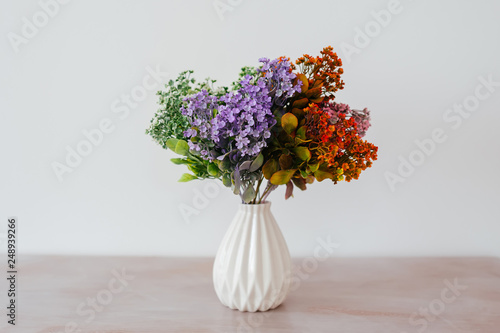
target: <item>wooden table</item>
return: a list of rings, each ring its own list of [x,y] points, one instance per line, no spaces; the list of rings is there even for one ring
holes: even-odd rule
[[[1,332],[51,333],[68,332],[122,333],[129,332],[154,333],[173,332],[357,332],[363,333],[460,332],[500,332],[500,259],[494,258],[332,258],[312,265],[299,259],[293,261],[301,270],[296,273],[291,292],[285,302],[275,310],[263,313],[244,313],[229,309],[220,304],[213,290],[211,272],[213,259],[205,258],[129,257],[91,257],[21,256],[18,271],[18,288],[16,326],[7,325],[6,315],[2,313]],[[1,293],[5,304],[7,286],[4,280]]]

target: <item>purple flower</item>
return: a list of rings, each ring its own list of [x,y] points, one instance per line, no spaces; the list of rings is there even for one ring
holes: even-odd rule
[[[222,153],[226,153],[235,149],[239,150],[238,154],[242,157],[247,156],[256,156],[267,144],[266,140],[271,136],[266,133],[276,122],[271,111],[272,101],[268,94],[265,84],[257,85],[261,79],[259,78],[254,86],[252,83],[253,77],[247,76],[240,81],[241,88],[236,92],[231,92],[220,98],[226,105],[220,105],[217,116],[215,118],[217,126],[212,127],[212,135],[221,141],[228,142],[228,145],[224,147],[218,147]],[[220,140],[222,139],[235,139],[234,140]],[[218,124],[224,124],[222,127]]]
[[[300,90],[302,81],[293,86],[293,81],[297,76],[291,72],[291,63],[285,59],[273,59],[261,58],[262,66],[258,70],[261,76],[255,78],[247,74],[239,83],[241,87],[236,91],[232,91],[218,98],[211,95],[205,90],[184,99],[186,103],[181,109],[182,114],[187,116],[192,128],[185,131],[183,135],[187,138],[197,137],[196,143],[190,142],[190,148],[199,152],[203,158],[211,160],[234,151],[238,160],[242,160],[256,156],[267,146],[267,142],[271,135],[271,129],[276,123],[272,110],[275,105],[281,106],[285,105],[287,100]]]
[[[184,100],[188,105],[181,108],[181,113],[187,117],[192,127],[184,132],[185,138],[190,138],[195,136],[201,139],[207,139],[209,138],[212,125],[211,121],[212,121],[214,112],[218,107],[218,101],[216,96],[212,96],[205,90],[203,90],[198,93],[187,97]],[[197,143],[190,143],[190,148],[196,151],[200,151],[201,155],[204,157],[208,156],[208,152],[206,148],[202,149],[203,144]]]
[[[296,85],[293,85],[293,81],[297,76],[291,72],[291,64],[288,59],[281,58],[270,60],[266,58],[262,58],[258,60],[263,63],[262,67],[257,70],[263,74],[263,81],[266,85],[269,91],[270,96],[272,96],[274,104],[282,106],[286,103],[287,99],[293,96],[296,92],[300,92],[302,84],[299,80]]]
[[[257,155],[267,144],[266,140],[270,137],[270,129],[276,122],[271,111],[272,100],[265,84],[253,85],[251,76],[247,76],[240,83],[242,87],[237,92],[230,92],[218,99],[214,96],[210,96],[205,90],[184,99],[189,103],[181,109],[183,115],[188,117],[192,128],[183,133],[188,139],[195,136],[199,139],[197,143],[189,143],[193,150],[200,151],[202,158],[212,159],[237,149],[238,156],[243,157],[247,156],[252,157]]]

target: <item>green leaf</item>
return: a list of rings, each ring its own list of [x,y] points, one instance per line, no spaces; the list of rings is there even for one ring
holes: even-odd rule
[[[306,182],[304,178],[292,178],[292,181],[295,185],[296,186],[303,191],[307,189],[306,186]]]
[[[171,138],[167,140],[166,145],[170,150],[175,151],[176,146],[179,140],[175,138]]]
[[[279,165],[276,159],[269,159],[264,165],[262,169],[263,175],[264,173],[264,177],[269,180],[275,172],[277,172],[279,168]]]
[[[233,192],[235,195],[239,195],[240,193],[240,186],[233,185]]]
[[[172,162],[175,164],[180,165],[185,164],[189,164],[188,160],[181,158],[172,158],[171,161]]]
[[[314,163],[316,164],[308,164],[308,165],[310,169],[312,173],[313,171],[313,173],[317,171],[319,167],[319,163]]]
[[[291,112],[299,119],[302,119],[304,117],[305,113],[304,113],[303,109],[295,108],[293,108]]]
[[[289,170],[281,170],[273,174],[270,180],[270,182],[274,185],[283,185],[288,183],[293,176],[297,169],[293,169]]]
[[[248,187],[245,191],[242,196],[242,198],[244,201],[244,202],[248,204],[248,203],[254,199],[256,194],[254,189],[253,186],[248,186]]]
[[[190,156],[186,159],[190,164],[198,164],[203,163],[204,160],[194,154],[193,153],[192,155],[190,151]]]
[[[206,175],[207,171],[206,166],[205,166],[201,164],[194,164],[192,165],[188,165],[188,169],[192,172],[198,177],[202,177]]]
[[[214,176],[214,177],[218,175],[219,173],[219,167],[215,164],[213,163],[209,163],[207,167],[207,171],[210,176]]]
[[[232,189],[234,194],[239,195],[240,193],[241,183],[240,178],[239,180],[240,175],[235,175],[236,171],[236,170],[232,172],[231,171],[230,179],[231,177]],[[234,177],[237,176],[239,177]]]
[[[178,181],[181,182],[186,182],[191,181],[199,178],[195,176],[187,173],[184,173]]]
[[[230,167],[231,169],[231,164],[230,160],[228,156],[225,156],[224,158],[219,165],[219,167],[221,170],[222,171],[229,171]]]
[[[248,170],[250,167],[252,163],[251,161],[245,161],[241,163],[239,167],[239,170]]]
[[[307,147],[295,147],[297,148],[293,148],[292,150],[300,159],[304,161],[308,161],[311,157],[311,153]]]
[[[175,147],[175,153],[179,154],[180,155],[187,156],[187,155],[189,151],[189,146],[187,142],[183,140],[178,140],[178,141]]]
[[[254,160],[251,164],[249,170],[251,172],[253,172],[259,169],[262,165],[264,161],[264,157],[261,152]]]
[[[293,108],[302,108],[306,107],[309,103],[309,99],[307,98],[304,98],[297,100],[293,102],[292,107]]]
[[[281,125],[285,131],[286,133],[290,134],[294,132],[298,125],[298,120],[296,116],[294,114],[290,113],[286,113],[282,116],[281,121]]]
[[[334,177],[332,173],[320,170],[317,170],[314,174],[315,178],[320,182],[326,179],[333,179],[333,177]]]
[[[307,127],[305,126],[301,126],[296,132],[296,139],[297,137],[303,140],[306,140],[306,135]]]
[[[291,155],[287,154],[282,154],[279,159],[279,162],[281,169],[285,170],[287,169],[291,169],[293,166],[293,158]]]
[[[225,173],[222,177],[222,181],[224,185],[224,186],[229,187],[231,187],[232,184],[231,179],[231,175],[229,173]]]

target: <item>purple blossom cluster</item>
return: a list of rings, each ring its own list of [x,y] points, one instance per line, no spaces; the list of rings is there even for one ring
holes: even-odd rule
[[[296,74],[292,73],[291,68],[291,64],[289,60],[284,58],[280,58],[271,60],[267,58],[261,58],[258,60],[262,63],[262,67],[257,70],[264,75],[261,77],[264,79],[269,90],[269,93],[272,98],[273,103],[277,105],[282,106],[286,103],[287,99],[293,96],[297,92],[301,92],[302,82],[298,80],[297,84],[293,85],[293,81],[296,77]]]
[[[252,157],[258,155],[267,144],[268,140],[271,136],[271,129],[276,123],[272,110],[273,105],[283,106],[287,100],[300,90],[302,82],[294,85],[295,74],[291,73],[291,63],[285,59],[278,59],[270,60],[266,58],[258,60],[264,64],[257,71],[263,75],[256,78],[249,75],[245,76],[239,83],[241,87],[220,97],[210,95],[207,90],[203,90],[193,95],[184,98],[186,105],[181,108],[182,114],[188,118],[191,128],[184,132],[184,136],[189,139],[188,143],[191,150],[198,151],[203,158],[212,160],[235,150],[239,157]]]
[[[347,117],[351,117],[356,123],[359,136],[361,137],[365,136],[366,132],[371,125],[370,120],[370,112],[367,108],[360,110],[351,109],[347,104],[333,102],[327,104],[324,108],[326,112],[330,115],[330,119],[333,125],[339,120],[338,114],[343,114]]]
[[[188,138],[196,136],[202,139],[206,139],[210,137],[211,129],[211,121],[214,115],[214,110],[217,110],[218,106],[218,100],[216,96],[209,95],[209,93],[205,90],[203,90],[198,93],[185,98],[184,101],[188,102],[186,107],[181,108],[181,113],[189,118],[192,128],[187,130],[184,134]]]
[[[234,92],[230,92],[219,99],[224,104],[219,107],[219,114],[214,118],[212,132],[214,142],[222,148],[222,154],[234,149],[238,149],[242,156],[256,156],[263,148],[267,146],[267,140],[271,135],[270,129],[276,122],[271,110],[272,105],[272,101],[265,83],[263,79],[258,79],[255,84],[252,84],[252,77],[248,75],[240,82],[241,88]]]
[[[241,87],[220,97],[211,95],[206,89],[183,99],[187,104],[181,108],[182,114],[188,118],[191,128],[184,132],[184,136],[189,139],[189,148],[199,152],[202,157],[209,160],[215,159],[232,151],[237,151],[239,157],[252,157],[258,155],[267,144],[268,140],[271,136],[271,129],[276,123],[272,110],[274,105],[283,106],[287,100],[300,90],[302,83],[293,84],[296,75],[291,72],[291,63],[285,59],[273,59],[261,58],[262,67],[257,70],[262,75],[257,78],[247,75],[239,82]]]
[[[188,117],[192,128],[184,132],[186,138],[196,138],[196,142],[188,141],[190,148],[201,153],[202,157],[212,160],[233,150],[237,149],[240,156],[256,156],[267,145],[266,140],[271,136],[270,129],[276,122],[271,111],[272,101],[264,79],[257,80],[255,85],[251,83],[252,77],[247,75],[240,83],[242,87],[236,91],[232,91],[219,98],[209,95],[206,89],[185,99],[188,105],[181,109],[182,114]]]
[[[210,150],[210,144],[204,144],[209,143],[211,136],[211,122],[218,107],[218,100],[216,96],[209,95],[208,91],[203,90],[195,94],[184,98],[184,100],[188,105],[181,107],[181,113],[188,118],[191,127],[183,133],[186,138],[192,138],[196,137],[198,142],[196,143],[191,140],[188,140],[189,149],[200,152],[201,156],[208,158]]]

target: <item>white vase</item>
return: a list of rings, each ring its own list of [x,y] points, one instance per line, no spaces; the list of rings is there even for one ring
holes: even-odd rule
[[[223,239],[216,256],[213,269],[213,280],[216,293],[220,301],[229,308],[252,312],[273,309],[280,305],[284,300],[289,290],[291,274],[291,261],[289,251],[284,238],[270,210],[271,203],[267,202],[262,204],[241,204],[237,213]]]

